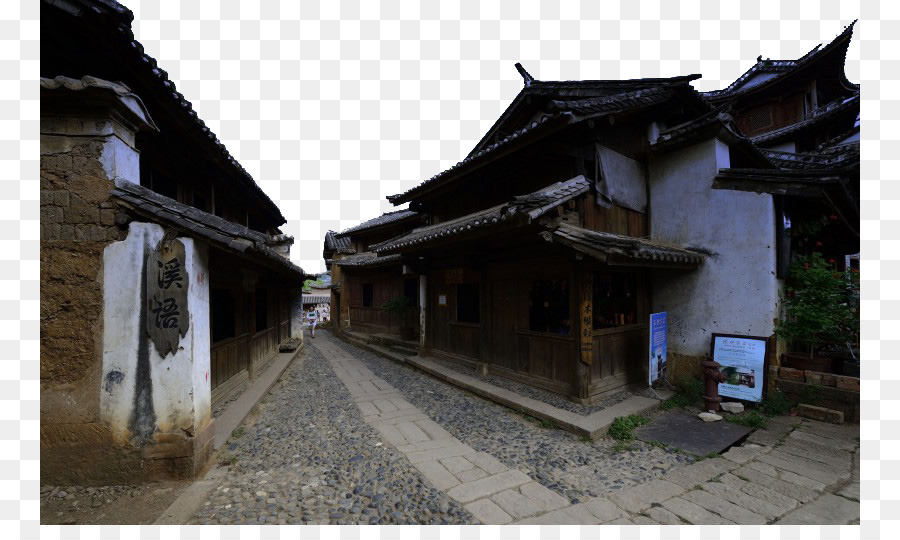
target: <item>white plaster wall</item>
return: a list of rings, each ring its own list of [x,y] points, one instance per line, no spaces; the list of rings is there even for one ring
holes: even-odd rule
[[[209,379],[210,361],[210,331],[209,312],[208,251],[206,246],[189,238],[179,238],[185,249],[184,269],[189,278],[187,298],[188,302],[189,324],[186,334],[181,338],[178,349],[164,357],[159,354],[154,344],[150,340],[150,355],[154,410],[158,429],[162,432],[173,432],[182,429],[200,431],[211,419],[211,388]]]
[[[189,238],[179,238],[185,248],[184,268],[189,277],[188,294],[189,327],[186,334],[181,339],[178,350],[162,359],[140,322],[142,277],[141,271],[147,252],[157,246],[163,236],[163,228],[155,224],[131,222],[126,240],[109,245],[104,252],[104,296],[103,375],[101,381],[100,419],[109,426],[117,443],[124,444],[130,438],[129,424],[135,402],[135,384],[138,358],[139,338],[147,341],[149,351],[152,400],[158,432],[171,432],[186,429],[198,433],[211,419],[209,291],[208,274],[208,247]],[[108,374],[114,371],[121,373],[121,381],[110,384]]]
[[[708,353],[711,332],[770,336],[773,332],[773,319],[777,316],[778,282],[775,276],[775,232],[774,207],[771,195],[712,189],[712,181],[718,170],[729,166],[728,147],[719,140],[711,140],[662,156],[651,162],[649,168],[651,238],[684,246],[701,248],[714,252],[699,269],[692,271],[657,270],[652,273],[652,312],[668,311],[669,343],[670,352],[698,356]]]
[[[110,244],[104,251],[103,370],[101,380],[100,419],[110,427],[114,440],[121,445],[129,439],[129,420],[134,404],[138,348],[138,341],[145,333],[139,324],[140,292],[143,285],[141,271],[146,251],[159,242],[164,232],[159,225],[131,222],[126,240]],[[121,377],[111,377],[110,373],[122,373]]]

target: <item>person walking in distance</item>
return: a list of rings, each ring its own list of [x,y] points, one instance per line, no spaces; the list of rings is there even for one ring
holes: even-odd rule
[[[308,312],[307,317],[310,327],[310,332],[313,339],[315,336],[315,330],[318,320],[318,315],[317,311],[313,308]]]

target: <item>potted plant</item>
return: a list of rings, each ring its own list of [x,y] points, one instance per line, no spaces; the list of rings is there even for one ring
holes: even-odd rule
[[[415,323],[412,321],[414,314],[417,310],[416,306],[412,305],[407,297],[401,295],[393,298],[381,306],[385,312],[399,315],[400,319],[400,327],[399,327],[401,339],[405,341],[409,341],[415,339]]]
[[[818,353],[823,345],[845,344],[858,334],[858,310],[853,308],[852,277],[843,272],[838,272],[818,252],[811,255],[799,257],[790,266],[786,290],[782,297],[784,317],[776,323],[775,331],[779,337],[789,340],[792,346],[803,349],[784,353],[784,365],[791,368],[831,373],[833,359]]]

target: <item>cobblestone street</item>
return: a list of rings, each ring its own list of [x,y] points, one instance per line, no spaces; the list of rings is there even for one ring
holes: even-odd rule
[[[218,459],[232,463],[226,476],[197,512],[193,523],[422,523],[682,524],[857,523],[859,518],[858,428],[783,417],[773,419],[768,429],[754,432],[744,446],[733,448],[720,457],[698,460],[685,454],[638,442],[625,450],[607,438],[592,442],[518,414],[397,363],[338,340],[328,332],[320,332],[259,407],[255,420],[235,432]]]

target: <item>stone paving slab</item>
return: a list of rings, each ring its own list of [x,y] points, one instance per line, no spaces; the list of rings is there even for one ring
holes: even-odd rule
[[[838,491],[836,492],[838,495],[858,501],[860,501],[860,482],[854,481],[849,483]]]
[[[735,476],[748,482],[752,481],[753,484],[763,486],[783,495],[804,503],[811,501],[818,495],[816,489],[780,478],[779,472],[773,467],[753,462],[732,472]]]
[[[655,506],[647,509],[644,513],[657,523],[663,525],[680,525],[684,523],[678,516],[667,510],[661,506]]]
[[[522,495],[538,504],[545,511],[550,511],[560,509],[569,505],[569,501],[540,484],[535,482],[530,482],[519,487],[519,490]]]
[[[423,420],[416,421],[416,425],[426,433],[432,440],[448,438],[452,438],[451,434],[434,421],[429,419]]]
[[[437,461],[426,461],[413,464],[437,489],[445,491],[448,489],[460,484],[460,481]]]
[[[709,511],[694,503],[679,497],[666,500],[661,505],[667,510],[691,524],[698,525],[731,525],[735,523]]]
[[[457,446],[463,443],[454,438],[446,438],[444,439],[432,440],[401,445],[397,447],[403,453],[417,452]]]
[[[562,524],[573,525],[593,525],[600,524],[599,520],[592,512],[582,505],[575,505],[552,511],[536,517],[528,518],[514,523],[520,525],[539,524],[556,525]]]
[[[852,451],[856,448],[856,444],[852,442],[843,440],[838,440],[822,437],[813,433],[801,430],[795,430],[789,434],[788,439],[801,441],[822,449],[828,449]]]
[[[738,464],[742,465],[756,458],[760,455],[769,450],[765,447],[732,447],[722,455],[723,458]]]
[[[392,412],[375,415],[366,418],[368,421],[382,423],[390,425],[406,422],[413,422],[430,419],[426,415],[414,409],[406,409]]]
[[[586,508],[603,523],[609,522],[618,518],[627,518],[628,514],[613,503],[606,499],[598,498],[574,505],[577,506],[582,506]]]
[[[742,524],[763,525],[767,523],[766,518],[756,513],[741,507],[701,489],[689,491],[681,497],[694,503],[731,521]]]
[[[633,513],[638,513],[648,508],[655,503],[659,503],[667,499],[683,493],[685,490],[682,486],[665,480],[654,480],[652,481],[637,485],[609,495],[609,499],[621,508]]]
[[[498,460],[492,456],[483,452],[477,452],[472,454],[466,455],[466,458],[474,464],[490,474],[497,474],[507,469],[507,467]]]
[[[743,492],[739,489],[720,482],[709,482],[701,486],[704,491],[721,500],[727,501],[739,507],[762,517],[765,522],[771,521],[794,508],[795,505],[784,507],[780,507],[766,500],[755,497]],[[742,524],[748,523],[739,519],[738,522]]]
[[[405,438],[410,443],[422,442],[431,440],[428,436],[419,426],[412,422],[404,422],[393,425]]]
[[[341,360],[338,364],[347,370],[341,378],[349,388],[356,384],[359,390],[353,397],[368,421],[422,473],[423,477],[467,509],[478,521],[488,524],[520,523],[525,524],[733,524],[744,524],[825,522],[822,515],[832,512],[840,522],[858,521],[859,505],[854,501],[821,491],[835,483],[847,497],[858,496],[858,476],[854,437],[858,437],[858,429],[787,417],[772,418],[767,429],[752,433],[743,447],[731,447],[724,455],[668,471],[665,476],[612,493],[605,498],[581,497],[578,504],[570,505],[568,500],[531,479],[526,473],[508,467],[489,454],[477,451],[457,439],[403,398],[396,390],[358,363]],[[567,411],[556,422],[559,426],[582,421],[585,432],[591,432],[590,421],[600,421],[601,412],[611,415],[609,419],[633,413],[627,400],[621,412],[614,406],[584,418]],[[497,387],[479,390],[497,392],[491,399],[513,407],[504,400],[529,399]],[[567,471],[577,475],[577,466]],[[541,402],[538,408],[551,406]],[[529,413],[542,419],[545,415]]]
[[[795,428],[792,425],[769,422],[766,429],[759,429],[750,434],[746,440],[746,442],[758,444],[766,446],[774,446],[779,442],[789,433]]]
[[[721,477],[722,484],[738,490],[757,499],[765,501],[782,510],[782,513],[793,509],[799,504],[798,500],[780,492],[755,482],[750,482],[743,480],[732,474],[728,473]],[[807,500],[811,500],[816,492],[809,491]],[[788,488],[788,492],[793,492],[791,490],[796,488]],[[797,488],[802,489],[798,485]]]
[[[831,467],[799,456],[795,456],[776,449],[771,452],[760,456],[759,461],[805,477],[819,482],[826,486],[834,483],[841,479],[849,478],[849,467],[845,468]]]
[[[513,517],[511,516],[495,503],[489,499],[482,499],[465,505],[466,509],[482,522],[486,524],[506,524],[512,521]]]
[[[840,450],[834,449],[826,450],[797,441],[788,441],[776,447],[778,451],[810,460],[830,467],[834,467],[840,470],[849,469],[852,464],[852,454],[844,450]]]
[[[542,506],[535,501],[524,496],[517,490],[503,490],[490,498],[505,511],[515,519],[521,519],[539,514],[546,511]]]
[[[860,504],[832,494],[824,494],[819,498],[795,510],[778,521],[778,525],[824,525],[828,524],[841,525],[848,524],[860,518]]]
[[[454,456],[456,457],[451,457],[440,460],[441,464],[449,471],[454,474],[475,468],[475,466],[472,462],[461,456]]]
[[[479,468],[474,468],[469,470],[460,472],[454,474],[462,483],[472,482],[488,476],[488,473]]]
[[[738,467],[738,464],[729,460],[721,458],[713,458],[703,460],[693,464],[673,470],[664,476],[664,480],[677,484],[686,489],[691,489],[695,486],[706,482],[719,475],[730,471]]]
[[[473,453],[476,451],[470,447],[459,442],[458,444],[430,450],[418,451],[407,453],[407,459],[413,464],[424,461],[433,460],[438,460],[446,457],[461,456]]]
[[[447,494],[454,499],[464,503],[470,502],[532,481],[530,477],[517,470],[507,470],[481,479],[459,485],[449,490]]]

